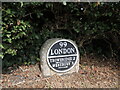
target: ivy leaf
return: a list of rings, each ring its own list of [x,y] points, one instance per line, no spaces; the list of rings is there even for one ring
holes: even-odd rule
[[[0,48],[4,49],[3,48],[5,47],[1,44],[0,43]]]
[[[21,7],[23,7],[23,2],[19,2],[21,3]]]
[[[12,40],[11,39],[7,39],[8,42],[11,43],[12,43]]]
[[[112,16],[112,12],[109,12],[108,15],[111,16]]]
[[[2,58],[3,60],[4,55],[2,54],[0,54],[0,58]]]

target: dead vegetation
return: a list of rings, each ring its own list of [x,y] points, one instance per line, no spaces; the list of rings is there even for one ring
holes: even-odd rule
[[[59,76],[55,75],[51,77],[43,77],[38,64],[34,65],[26,66],[19,66],[19,68],[14,69],[10,67],[8,71],[3,71],[4,74],[2,74],[2,84],[1,84],[3,88],[39,88],[119,88],[119,78],[120,78],[118,74],[120,72],[118,66],[119,62],[113,59],[108,59],[110,60],[104,59],[100,59],[90,56],[86,57],[82,57],[80,61],[80,69],[78,73],[74,73],[69,75]]]

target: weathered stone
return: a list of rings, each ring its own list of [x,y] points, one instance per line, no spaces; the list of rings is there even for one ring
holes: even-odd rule
[[[55,74],[60,75],[69,74],[74,72],[78,72],[79,68],[79,53],[77,47],[77,45],[71,40],[64,39],[58,38],[53,38],[55,39],[50,39],[45,42],[41,48],[40,53],[40,60],[41,70],[43,74],[43,76],[51,76]],[[54,51],[50,51],[51,48]],[[75,61],[73,59],[74,57]],[[56,65],[58,66],[53,66]],[[52,61],[53,59],[53,63]],[[65,66],[66,64],[66,68]],[[71,48],[72,47],[74,48]],[[57,60],[59,61],[56,61]]]

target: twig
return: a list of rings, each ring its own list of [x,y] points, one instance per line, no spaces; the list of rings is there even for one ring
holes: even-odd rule
[[[21,69],[23,68],[19,66],[19,68],[24,72],[26,70]]]

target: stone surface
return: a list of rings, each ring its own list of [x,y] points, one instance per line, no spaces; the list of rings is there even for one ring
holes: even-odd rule
[[[50,39],[45,42],[41,48],[40,53],[40,61],[41,69],[43,76],[47,77],[45,76],[51,76],[55,74],[58,75],[62,75],[69,74],[74,72],[78,72],[79,68],[79,53],[77,48],[77,61],[74,66],[74,67],[69,70],[65,72],[57,72],[50,68],[49,64],[48,66],[47,58],[47,54],[49,49],[53,44],[54,43],[60,40],[67,40],[71,42],[77,47],[77,45],[75,44],[76,43],[71,40],[58,38],[53,38],[55,39]]]

